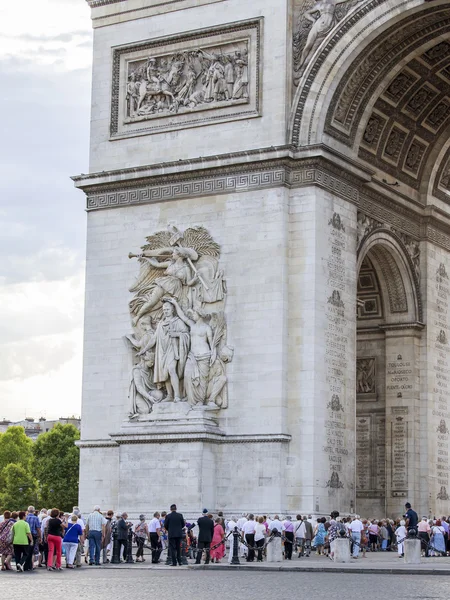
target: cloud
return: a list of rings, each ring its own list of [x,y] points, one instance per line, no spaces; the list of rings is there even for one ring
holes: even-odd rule
[[[2,115],[2,143],[0,147],[0,253],[2,260],[0,273],[0,415],[14,419],[22,418],[24,413],[57,417],[66,412],[80,412],[84,281],[85,227],[84,195],[74,188],[69,175],[88,171],[92,34],[88,7],[80,0],[47,0],[44,4],[33,0],[0,4],[0,74],[2,85],[0,108]]]
[[[45,35],[47,34],[37,35],[28,33],[24,33],[19,35],[9,35],[4,33],[0,33],[0,37],[17,40],[25,42],[32,42],[47,43],[62,42],[67,43],[71,42],[76,38],[87,38],[92,41],[92,32],[85,30],[79,30],[66,33],[62,33],[54,35]]]
[[[8,351],[2,358],[0,365],[0,381],[7,381],[15,379],[27,379],[36,375],[51,374],[53,370],[57,370],[75,356],[76,344],[74,341],[67,339],[61,339],[59,335],[51,338],[47,337],[43,339],[38,338],[26,342],[13,344],[8,347]]]
[[[73,334],[74,345],[72,347],[60,346],[60,351],[64,352],[67,360],[57,368],[55,362],[50,360],[50,368],[39,374],[37,366],[31,364],[30,371],[25,378],[21,379],[0,380],[0,418],[8,418],[12,420],[22,419],[26,416],[38,417],[57,418],[74,414],[80,414],[81,410],[82,341],[82,329]]]
[[[0,110],[9,117],[4,121],[0,151],[0,194],[4,200],[0,217],[0,253],[5,259],[0,274],[0,283],[61,278],[71,275],[83,259],[85,244],[84,195],[73,188],[69,175],[87,170],[90,96],[90,72],[86,69],[64,72],[53,76],[43,67],[32,68],[32,61],[14,58],[0,61],[0,73],[7,95],[0,96]]]
[[[0,38],[25,42],[53,43],[58,42],[70,43],[76,39],[74,38],[88,38],[88,43],[92,43],[92,31],[80,30],[79,31],[75,31],[53,35],[49,35],[45,34],[37,35],[29,33],[25,33],[18,35],[10,35],[0,31]]]

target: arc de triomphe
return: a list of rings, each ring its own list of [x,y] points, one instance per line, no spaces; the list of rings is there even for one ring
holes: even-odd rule
[[[408,499],[421,514],[449,513],[450,343],[450,5],[442,0],[86,0],[92,9],[94,52],[90,173],[73,178],[87,198],[88,230],[80,501],[84,511],[96,504],[137,514],[165,508],[175,500],[187,515],[205,507],[232,512],[329,514],[330,509],[379,516],[397,516]]]

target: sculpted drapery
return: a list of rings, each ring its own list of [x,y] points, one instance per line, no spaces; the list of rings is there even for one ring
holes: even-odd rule
[[[203,227],[189,228],[182,234],[176,227],[169,227],[167,231],[160,231],[149,237],[140,254],[129,254],[130,258],[137,258],[141,266],[138,278],[130,290],[134,295],[129,304],[133,333],[127,337],[134,350],[139,350],[135,355],[130,388],[130,418],[138,420],[141,415],[150,413],[156,402],[188,402],[191,407],[206,406],[213,408],[224,408],[228,407],[226,364],[232,360],[234,350],[227,345],[227,336],[225,315],[226,287],[222,272],[219,268],[220,248]]]

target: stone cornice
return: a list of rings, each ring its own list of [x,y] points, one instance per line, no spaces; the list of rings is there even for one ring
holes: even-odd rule
[[[342,155],[323,145],[297,149],[290,145],[281,146],[171,162],[77,176],[73,178],[75,185],[87,194],[87,211],[98,210],[183,199],[280,187],[295,188],[316,185],[356,205],[360,211],[371,217],[419,240],[428,240],[450,251],[450,216],[444,211],[434,206],[424,206],[374,179],[373,174],[368,168],[355,162],[350,162]]]
[[[117,443],[110,439],[100,439],[98,440],[80,440],[75,442],[75,445],[80,448],[101,448],[118,447]]]
[[[119,3],[120,2],[124,2],[127,0],[86,0],[87,4],[92,8],[96,8],[102,6]]]
[[[391,324],[360,327],[357,328],[357,334],[378,334],[386,332],[399,331],[404,331],[408,330],[412,333],[415,334],[422,331],[426,326],[424,323],[418,322],[404,323],[399,323]]]
[[[289,443],[291,440],[291,436],[287,434],[265,434],[243,435],[231,435],[203,432],[166,433],[149,431],[145,433],[122,432],[111,434],[111,440],[81,440],[75,443],[79,448],[94,448],[117,447],[120,445],[139,444],[154,443],[186,443],[205,442],[219,444],[239,444],[250,443],[254,444],[267,443]]]

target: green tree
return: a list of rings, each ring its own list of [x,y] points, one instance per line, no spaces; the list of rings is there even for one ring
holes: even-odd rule
[[[27,473],[30,468],[32,460],[32,453],[33,443],[31,439],[26,436],[25,431],[23,427],[14,426],[7,429],[5,433],[0,434],[0,494],[6,484],[4,471],[7,466],[13,464],[22,466]]]
[[[38,500],[37,495],[37,481],[23,465],[13,463],[4,467],[2,474],[4,481],[0,494],[0,507],[2,511],[7,510],[26,510],[30,504],[36,505]]]
[[[34,465],[33,470],[39,482],[40,492],[40,502],[48,508],[55,507],[68,512],[78,501],[79,457],[79,448],[75,446],[75,441],[80,438],[79,431],[71,424],[63,425],[57,424],[53,429],[39,436],[33,446]]]

